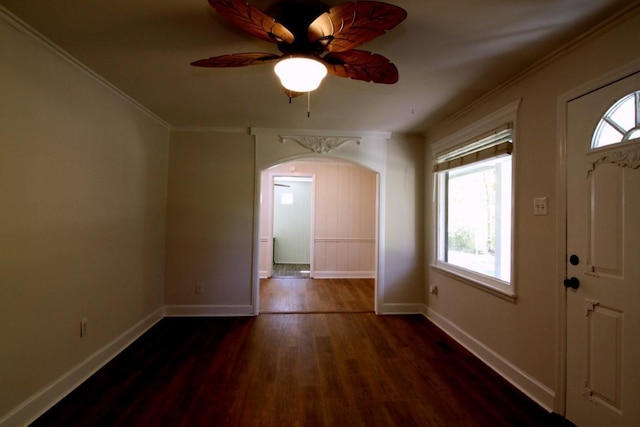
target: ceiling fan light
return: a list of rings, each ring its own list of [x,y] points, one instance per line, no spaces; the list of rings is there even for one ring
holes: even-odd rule
[[[327,73],[327,67],[319,61],[308,57],[290,57],[281,60],[275,65],[274,70],[284,88],[294,92],[309,92],[317,89]]]

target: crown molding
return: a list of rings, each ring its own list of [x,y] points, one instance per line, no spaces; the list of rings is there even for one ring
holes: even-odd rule
[[[640,13],[640,0],[635,0],[599,23],[541,58],[523,70],[486,93],[482,95],[453,114],[434,124],[430,129],[422,133],[425,138],[434,130],[446,125],[464,116],[479,106],[527,78],[573,52],[589,42],[606,33],[637,14]]]
[[[289,137],[304,137],[345,138],[360,139],[358,140],[379,139],[388,140],[392,137],[392,132],[378,131],[339,130],[298,129],[289,129],[267,128],[251,127],[250,130],[251,135],[257,136],[266,135],[286,135]]]
[[[111,83],[103,77],[95,72],[45,36],[5,8],[4,6],[0,5],[0,19],[19,32],[24,34],[31,38],[57,57],[61,59],[91,78],[116,95],[167,129],[171,129],[171,125]]]
[[[249,135],[251,130],[247,127],[219,127],[197,126],[174,126],[170,128],[172,132],[198,132],[205,133],[209,132],[222,133],[240,133]]]

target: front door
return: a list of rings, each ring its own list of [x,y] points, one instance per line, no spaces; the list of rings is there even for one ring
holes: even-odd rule
[[[640,138],[640,93],[633,96],[632,100],[614,111],[610,109],[616,102],[640,89],[640,72],[570,101],[567,108],[567,279],[566,311],[567,315],[567,374],[566,417],[579,426],[640,426]],[[606,146],[594,147],[591,138],[604,115],[608,117],[599,129]]]

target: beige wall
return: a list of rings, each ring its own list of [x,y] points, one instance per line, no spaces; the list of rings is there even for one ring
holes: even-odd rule
[[[376,174],[366,168],[350,163],[333,160],[321,161],[301,161],[287,162],[263,171],[261,186],[263,194],[262,199],[260,223],[260,275],[266,276],[272,258],[268,240],[273,197],[270,192],[273,175],[297,175],[314,176],[315,188],[313,223],[313,265],[315,277],[375,277],[376,253],[375,243],[376,231],[376,199],[377,195]]]
[[[167,128],[97,80],[30,36],[0,20],[0,222],[0,420],[11,410],[86,361],[133,327],[159,311],[163,304],[166,189],[169,134]],[[88,318],[88,336],[81,339],[79,332],[81,318]]]
[[[428,142],[434,142],[453,133],[516,100],[521,99],[518,115],[516,140],[515,259],[514,279],[517,287],[517,302],[511,303],[430,270],[426,285],[439,285],[439,294],[428,298],[430,316],[454,333],[499,368],[535,398],[549,408],[553,408],[556,389],[559,335],[557,309],[562,300],[558,291],[563,273],[558,266],[564,254],[558,247],[559,232],[558,223],[565,220],[557,216],[560,202],[557,192],[558,144],[557,102],[562,94],[640,58],[638,47],[640,40],[640,17],[635,16],[616,27],[563,52],[552,62],[525,76],[457,117],[434,129],[428,135]],[[533,216],[533,198],[542,196],[549,197],[550,214],[546,216]],[[433,241],[428,236],[429,260],[433,259]],[[431,201],[433,186],[429,182],[427,200]],[[429,229],[434,230],[432,220]]]
[[[167,216],[167,249],[165,303],[169,306],[169,314],[194,314],[194,306],[207,306],[206,314],[251,314],[252,296],[252,283],[254,211],[254,152],[253,137],[245,132],[202,132],[174,131],[171,138]],[[195,294],[195,286],[197,282],[203,283],[203,294]],[[190,306],[188,310],[184,312],[184,306]]]
[[[425,147],[423,137],[395,135],[387,146],[386,159],[386,173],[383,178],[385,191],[385,208],[386,212],[380,232],[385,252],[384,285],[384,312],[389,313],[409,311],[420,312],[424,300],[423,287],[425,266],[424,262],[425,244],[424,238],[425,214],[424,206],[425,178],[424,164],[416,159],[424,159]],[[416,308],[410,308],[414,303]]]
[[[55,401],[164,314],[253,314],[256,290],[259,170],[309,153],[271,139],[260,147],[248,132],[196,132],[176,130],[170,133],[167,126],[90,72],[20,28],[2,21],[0,28],[0,101],[2,124],[0,128],[0,278],[0,384],[0,422],[24,422]],[[415,312],[421,310],[423,243],[416,238],[422,230],[422,166],[414,160],[424,156],[423,139],[403,136],[379,139],[366,136],[362,144],[341,149],[341,157],[381,173],[380,197],[381,283],[378,298],[382,312]],[[88,337],[80,338],[80,319],[88,319]],[[195,283],[203,283],[203,294],[195,295]]]
[[[260,170],[276,164],[310,155],[306,149],[279,141],[276,132],[199,132],[174,130],[170,136],[165,126],[83,71],[4,21],[0,25],[0,119],[0,326],[0,418],[69,372],[165,306],[169,314],[252,314],[257,264],[258,196]],[[350,143],[331,154],[380,173],[378,310],[383,313],[420,311],[427,300],[429,315],[463,341],[507,369],[503,372],[543,404],[551,408],[556,388],[559,332],[555,311],[559,303],[558,237],[557,192],[557,100],[561,94],[638,59],[640,17],[636,15],[615,28],[564,52],[560,57],[429,132],[428,141],[436,141],[521,98],[517,132],[516,259],[514,274],[519,299],[513,304],[432,271],[425,272],[425,247],[432,248],[431,212],[431,176],[418,159],[428,158],[421,138],[398,135],[383,138],[365,132],[361,145]],[[550,216],[533,217],[532,199],[539,196],[549,196]],[[440,293],[427,299],[424,279],[439,286]],[[89,337],[79,339],[79,321],[88,318]],[[203,295],[195,295],[195,282],[203,282]]]
[[[424,212],[424,197],[423,164],[418,160],[424,157],[424,140],[420,137],[375,132],[341,131],[280,131],[272,129],[252,129],[256,139],[256,167],[261,170],[286,161],[311,156],[336,158],[358,164],[379,174],[378,216],[380,222],[378,226],[378,267],[376,297],[376,309],[378,313],[395,313],[420,312],[423,308],[423,276],[424,244],[423,236]],[[281,140],[280,135],[299,136],[359,137],[360,143],[348,142],[326,154],[315,154],[294,142]]]
[[[312,153],[296,144],[282,144],[276,136],[279,132],[266,130],[258,137],[242,132],[173,130],[171,139],[167,220],[167,249],[165,302],[168,315],[205,314],[212,315],[251,314],[257,311],[254,294],[257,290],[259,209],[260,170],[297,157],[307,157]],[[386,169],[382,192],[390,193],[394,205],[379,207],[383,212],[382,239],[390,244],[382,260],[384,267],[379,298],[381,311],[419,312],[422,302],[422,276],[423,242],[418,238],[421,234],[423,185],[421,167],[413,161],[424,156],[422,138],[393,137],[390,141],[367,138],[360,146],[342,147],[331,154],[373,169]],[[204,294],[195,294],[196,282],[204,283]]]

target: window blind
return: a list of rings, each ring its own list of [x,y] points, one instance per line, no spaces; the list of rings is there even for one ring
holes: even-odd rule
[[[512,138],[513,134],[512,125],[513,124],[509,123],[485,133],[471,140],[464,143],[449,151],[438,156],[435,161],[434,172],[440,172],[486,160],[512,154],[513,147]]]

